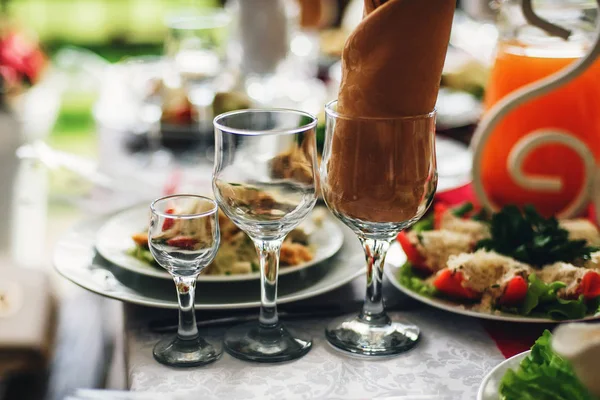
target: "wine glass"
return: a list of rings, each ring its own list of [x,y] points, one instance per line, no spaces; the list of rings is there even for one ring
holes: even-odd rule
[[[356,233],[364,249],[367,265],[367,289],[363,307],[357,317],[340,319],[330,324],[326,330],[327,340],[336,348],[356,354],[368,356],[387,356],[404,352],[415,346],[420,334],[418,327],[404,320],[390,318],[385,311],[382,294],[383,269],[388,248],[399,232],[409,227],[422,217],[431,203],[435,192],[437,181],[435,150],[435,112],[426,115],[391,118],[359,118],[342,115],[337,112],[337,100],[326,105],[326,135],[321,168],[321,186],[325,202],[333,214]]]
[[[177,289],[179,308],[179,326],[175,337],[168,337],[156,344],[152,353],[156,360],[166,365],[183,367],[205,365],[218,359],[223,351],[219,344],[208,342],[200,336],[197,328],[194,309],[194,299],[196,279],[202,270],[213,261],[218,249],[220,241],[218,219],[218,207],[215,201],[207,197],[192,195],[172,195],[155,200],[151,205],[151,218],[148,236],[149,248],[157,263],[167,270],[173,278]]]
[[[226,56],[230,22],[230,16],[223,9],[203,10],[185,9],[168,17],[166,23],[169,30],[165,42],[165,54],[170,61],[171,70],[181,81],[188,94],[190,101],[196,108],[199,115],[200,124],[209,123],[212,118],[212,105],[216,91],[215,82],[217,76],[223,72]]]
[[[233,328],[226,333],[224,342],[226,350],[233,356],[242,360],[264,362],[279,362],[299,358],[310,350],[312,343],[308,336],[288,330],[278,319],[276,305],[280,247],[286,235],[303,221],[315,205],[317,197],[316,118],[304,112],[279,109],[267,110],[242,110],[222,114],[214,119],[216,148],[213,178],[213,189],[220,208],[240,229],[247,233],[254,243],[260,260],[261,282],[261,307],[258,321]]]

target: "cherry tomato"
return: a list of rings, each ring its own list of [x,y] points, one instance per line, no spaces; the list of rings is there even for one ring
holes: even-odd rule
[[[163,223],[162,227],[162,231],[165,231],[171,228],[174,224],[174,219],[168,218],[166,218]],[[165,211],[166,214],[174,214],[175,210],[171,208],[170,208]]]
[[[406,232],[402,231],[398,234],[397,239],[406,255],[407,256],[407,260],[411,263],[412,267],[424,273],[430,273],[432,272],[430,268],[426,266],[425,259],[413,243],[409,239]]]
[[[478,299],[481,295],[473,290],[462,285],[465,279],[461,271],[452,271],[448,269],[443,269],[436,277],[433,283],[437,290],[449,296],[462,299]]]
[[[591,300],[596,298],[600,296],[600,274],[594,271],[588,271],[584,276],[577,290],[578,295],[583,295],[586,300]]]
[[[508,306],[512,306],[521,304],[524,300],[526,296],[528,288],[528,283],[523,277],[519,276],[515,276],[507,284],[503,294],[499,299],[499,304]]]

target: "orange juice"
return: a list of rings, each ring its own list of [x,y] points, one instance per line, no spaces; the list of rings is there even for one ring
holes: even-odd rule
[[[577,196],[584,182],[584,163],[572,149],[561,145],[544,145],[532,151],[523,164],[523,173],[529,175],[542,175],[560,178],[563,185],[559,192],[541,192],[519,187],[509,175],[506,165],[508,156],[514,145],[527,134],[541,129],[560,130],[585,142],[598,160],[600,156],[600,59],[591,68],[568,84],[546,95],[524,104],[508,114],[497,127],[484,147],[482,167],[483,185],[491,200],[498,205],[515,204],[519,205],[534,204],[544,215],[551,215],[563,209]],[[580,47],[568,45],[566,41],[562,48],[525,47],[508,43],[500,43],[486,92],[485,105],[487,110],[507,94],[527,84],[537,81],[562,69],[586,53]]]

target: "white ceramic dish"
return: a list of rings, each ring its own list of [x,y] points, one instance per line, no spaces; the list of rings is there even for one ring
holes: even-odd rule
[[[462,143],[450,138],[438,135],[436,138],[436,155],[438,174],[438,179],[437,192],[441,193],[462,187],[471,181],[471,176],[472,156],[468,147]]]
[[[104,296],[126,302],[151,307],[176,309],[178,306],[173,282],[146,276],[118,267],[100,257],[95,248],[95,240],[100,229],[108,219],[104,217],[83,222],[71,230],[58,242],[53,259],[54,266],[61,275],[83,288]],[[281,277],[278,288],[278,304],[294,302],[322,294],[342,286],[364,273],[364,257],[359,243],[354,234],[347,229],[341,229],[344,244],[341,251],[325,263],[313,268],[306,268],[298,273]],[[234,309],[258,307],[260,303],[260,286],[257,281],[226,282],[198,282],[196,294],[196,309]]]
[[[510,369],[514,370],[518,368],[521,361],[529,355],[531,351],[527,351],[516,355],[500,363],[485,376],[478,392],[477,400],[500,400],[499,394],[500,384],[502,379],[506,372]]]
[[[154,267],[128,254],[128,251],[135,247],[131,237],[134,233],[143,231],[147,227],[149,215],[149,205],[140,205],[122,212],[109,219],[102,227],[98,233],[96,241],[96,248],[99,254],[110,262],[120,267],[139,274],[151,277],[172,280],[171,276],[161,268]],[[334,256],[341,249],[343,242],[343,235],[339,226],[327,212],[321,227],[311,226],[311,221],[306,221],[307,226],[312,231],[309,236],[310,243],[314,245],[315,254],[312,261],[294,266],[280,268],[280,276],[297,272],[320,263]],[[253,280],[257,280],[261,277],[259,271],[250,274],[236,275],[200,275],[197,281],[214,282],[229,282]]]
[[[557,321],[545,318],[532,317],[506,313],[486,313],[469,309],[467,306],[449,300],[438,298],[430,298],[415,292],[403,286],[397,278],[401,267],[406,261],[406,256],[398,243],[394,243],[391,247],[386,258],[387,265],[384,271],[392,284],[403,293],[421,302],[440,309],[454,313],[483,319],[504,321],[508,322],[531,323],[556,323]],[[571,320],[571,322],[578,321],[583,321],[599,319],[600,315],[597,314],[588,316],[580,320]],[[563,323],[569,321],[559,321]]]

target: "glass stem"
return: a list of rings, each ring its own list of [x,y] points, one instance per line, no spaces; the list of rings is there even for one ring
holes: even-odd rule
[[[180,340],[192,340],[198,338],[198,332],[194,308],[195,288],[197,275],[191,276],[186,276],[172,275],[177,289],[179,306],[179,322],[177,335]]]
[[[362,310],[359,316],[360,319],[368,323],[387,323],[388,318],[385,312],[383,300],[382,289],[383,270],[385,262],[385,257],[390,246],[392,240],[380,240],[360,238],[361,243],[363,247],[367,264],[367,286],[365,299]]]
[[[276,306],[279,260],[280,251],[283,239],[277,240],[256,240],[254,241],[260,260],[261,282],[261,305],[259,319],[259,323],[261,327],[268,328],[275,327],[278,323],[277,306]]]

